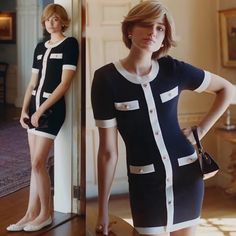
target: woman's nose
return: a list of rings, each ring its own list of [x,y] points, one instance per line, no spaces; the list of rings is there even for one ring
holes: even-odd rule
[[[152,26],[150,28],[149,26],[148,33],[149,35],[155,37],[157,33],[156,27]]]

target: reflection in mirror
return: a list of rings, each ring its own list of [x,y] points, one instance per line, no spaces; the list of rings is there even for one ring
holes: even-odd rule
[[[110,65],[97,72],[95,77],[99,77],[95,82],[98,90],[94,100],[94,106],[101,106],[102,111],[95,107],[95,115],[98,121],[96,125],[104,125],[100,130],[100,137],[103,145],[99,147],[99,136],[92,119],[93,115],[90,97],[94,73],[98,68],[111,62],[115,62],[124,57],[128,54],[121,41],[121,34],[120,23],[129,10],[129,6],[136,3],[133,1],[128,1],[130,5],[125,7],[111,1],[97,3],[87,0],[88,13],[87,20],[87,52],[86,56],[87,62],[87,148],[87,176],[86,180],[87,192],[87,222],[90,235],[95,235],[95,231],[97,219],[98,203],[98,173],[100,168],[100,182],[103,177],[107,184],[112,178],[114,165],[109,157],[102,163],[97,157],[98,148],[100,152],[100,159],[108,153],[117,153],[109,149],[108,142],[116,146],[114,139],[114,130],[104,131],[104,126],[111,127],[115,122],[111,115],[113,110],[109,110],[105,115],[102,113],[109,104],[109,94],[115,95],[129,91],[125,98],[118,97],[115,106],[119,127],[124,135],[129,129],[130,133],[126,136],[132,135],[131,128],[133,124],[138,123],[138,112],[143,106],[136,103],[141,97],[133,98],[130,83],[124,83],[127,87],[123,87],[113,78],[118,75],[129,76],[120,63],[115,64],[118,69],[119,73],[114,72],[114,65]],[[215,19],[216,12],[205,3],[204,13],[200,21],[195,9],[202,7],[198,1],[186,2],[188,9],[188,22],[177,5],[174,1],[162,1],[173,13],[178,34],[182,37],[177,47],[169,52],[172,57],[187,61],[195,66],[217,73],[218,64],[214,61],[218,57],[216,37],[218,37],[216,28],[217,21],[206,21],[210,15]],[[221,179],[217,176],[210,180],[205,182],[206,186],[202,212],[202,220],[197,230],[197,235],[203,235],[207,231],[209,235],[229,233],[235,229],[235,220],[227,218],[229,214],[235,215],[234,201],[225,195],[221,187],[226,187],[229,175],[225,172]],[[121,229],[123,220],[133,226],[130,208],[126,172],[126,152],[123,141],[118,137],[118,149],[119,157],[111,189],[111,195],[109,203],[110,224],[115,217],[116,224],[112,224],[112,231],[115,236]],[[141,141],[132,143],[127,150],[127,154],[140,148],[135,154],[133,159],[129,161],[128,173],[132,171],[130,178],[134,179],[135,174],[139,178],[147,179],[155,169],[164,176],[166,172],[161,171],[163,163],[161,162],[153,168],[147,160],[151,149],[143,153],[141,148],[153,142],[147,142],[148,125],[141,124],[134,129],[133,141],[140,136]],[[178,117],[181,127],[188,127],[199,123],[207,112],[212,103],[212,96],[203,94],[198,95],[187,93],[181,98],[181,103],[178,109]],[[216,156],[221,146],[218,146],[217,139],[213,128],[204,139],[204,146]],[[130,197],[133,205],[137,204],[140,210],[144,203],[134,203],[136,196],[143,197],[150,188],[151,182],[147,181],[142,188],[133,187],[137,192]],[[224,146],[224,155],[231,155],[227,151],[228,144],[220,144]],[[118,85],[107,92],[102,89],[111,85]],[[159,197],[155,201],[149,198],[153,203],[148,209],[153,209]],[[109,186],[105,192],[104,187],[103,185],[103,196],[107,197],[109,190]],[[211,38],[211,45],[206,45],[205,37]],[[145,165],[139,157],[141,152],[146,160]],[[137,166],[145,166],[140,169],[134,166],[134,162],[140,162]],[[190,206],[182,208],[190,211],[194,207]],[[146,95],[145,90],[140,88],[141,94]],[[105,73],[106,69],[112,71],[109,75]],[[104,80],[112,80],[108,86]],[[178,145],[174,144],[173,150],[178,149]],[[131,114],[135,114],[131,121],[129,121]],[[145,129],[139,136],[139,129]],[[108,171],[104,166],[110,163]],[[106,202],[99,210],[106,208]],[[109,125],[102,120],[110,120]],[[126,69],[130,69],[123,60]],[[99,80],[105,84],[99,86]],[[198,167],[198,176],[202,173]],[[186,174],[185,178],[189,179],[190,175]],[[126,130],[121,128],[127,124]],[[174,204],[179,199],[175,197]],[[126,144],[130,143],[127,137]],[[230,228],[221,227],[221,224]],[[198,161],[193,164],[198,166]],[[101,166],[97,170],[97,164]],[[225,183],[221,182],[224,177]],[[192,192],[188,191],[187,196]],[[120,88],[118,92],[115,88]],[[220,212],[215,211],[220,208]],[[167,100],[163,103],[168,104]],[[183,187],[184,191],[188,188]],[[133,235],[127,233],[124,235]]]
[[[40,62],[43,57],[44,51],[40,54],[37,50],[45,50],[38,47],[34,56],[34,50],[37,43],[48,40],[43,33],[40,20],[43,9],[50,3],[54,1],[26,1],[19,0],[15,1],[2,1],[0,4],[0,11],[17,12],[17,44],[0,44],[0,61],[6,61],[9,65],[7,75],[7,99],[6,104],[0,103],[0,184],[0,233],[5,235],[7,226],[18,222],[18,225],[12,225],[7,229],[10,231],[19,231],[26,227],[27,231],[36,231],[49,225],[54,227],[69,219],[73,218],[73,224],[76,224],[79,231],[77,235],[84,235],[84,220],[78,221],[75,214],[66,214],[62,211],[53,212],[53,222],[51,225],[52,199],[45,196],[55,192],[54,184],[54,152],[49,150],[53,142],[49,139],[57,134],[49,134],[47,137],[38,135],[39,139],[40,145],[35,144],[36,140],[32,142],[32,138],[29,138],[29,145],[36,151],[31,151],[32,156],[36,155],[40,159],[43,155],[45,159],[40,162],[32,161],[34,171],[36,171],[34,176],[38,176],[43,178],[43,186],[38,182],[31,185],[30,198],[29,197],[29,189],[31,169],[30,152],[28,147],[27,132],[20,126],[19,121],[25,92],[30,80],[32,68],[32,62],[34,61],[34,72],[41,71]],[[63,79],[69,85],[76,68],[78,58],[77,39],[69,37],[64,39],[63,32],[53,32],[54,36],[46,49],[47,55],[44,59],[50,59],[51,62],[42,64],[42,68],[47,65],[46,75],[47,74],[51,63],[57,62],[57,67],[62,61],[62,53],[67,54],[64,58],[66,66],[63,71]],[[62,16],[59,11],[60,18],[59,22],[54,19],[50,22],[49,31],[56,29],[55,25],[60,29],[65,28],[65,24],[60,25]],[[68,195],[70,195],[70,208],[66,213],[78,213],[77,210],[72,210],[73,207],[71,202],[78,202],[71,195],[71,186]],[[38,102],[54,100],[49,95],[50,89],[44,90],[43,97]],[[45,88],[41,82],[37,88],[37,73],[33,73],[31,82],[36,89],[41,87]],[[80,4],[77,0],[77,9],[76,20],[73,21],[77,27],[79,33],[79,18]],[[45,118],[47,116],[48,122],[42,124],[41,128],[44,129],[50,128],[51,113],[45,114]],[[70,48],[65,52],[61,52],[62,48],[60,45],[66,45]],[[80,122],[76,119],[74,127],[79,128]],[[37,126],[37,117],[35,121],[31,120],[32,125]],[[42,147],[39,155],[38,155],[40,148],[34,149],[35,145]],[[75,44],[71,47],[67,45],[68,41]],[[22,219],[26,211],[28,206],[28,215]],[[40,76],[42,82],[45,70]],[[79,80],[79,70],[76,75],[76,79]],[[77,32],[76,38],[80,39],[80,34]],[[64,157],[72,160],[72,156],[64,156]],[[25,221],[29,221],[32,223],[25,225]],[[73,151],[78,144],[74,143]],[[49,176],[50,178],[52,185],[49,185]],[[70,176],[65,179],[72,179],[70,172]],[[34,219],[25,219],[32,216]],[[69,11],[70,16],[73,16],[71,11]],[[63,99],[58,100],[63,104]],[[31,112],[33,112],[34,107],[31,107]],[[39,129],[39,133],[45,132]],[[62,130],[60,137],[64,135]],[[62,94],[66,92],[67,86],[65,89]],[[49,109],[44,107],[45,112]],[[47,161],[46,170],[44,165]],[[72,33],[70,29],[68,36]],[[73,4],[67,1],[66,4]],[[55,128],[55,121],[52,126]],[[79,98],[79,93],[75,95]],[[60,71],[59,67],[55,70]],[[56,119],[58,122],[59,114]],[[59,45],[52,45],[56,43]],[[48,105],[50,108],[50,101]],[[72,130],[71,122],[70,126]]]

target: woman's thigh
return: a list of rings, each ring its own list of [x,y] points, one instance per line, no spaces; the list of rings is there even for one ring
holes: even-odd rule
[[[47,160],[48,155],[53,143],[53,140],[45,137],[32,134],[29,133],[28,136],[28,140],[30,149],[31,161],[36,161],[34,160],[39,159],[45,161]]]

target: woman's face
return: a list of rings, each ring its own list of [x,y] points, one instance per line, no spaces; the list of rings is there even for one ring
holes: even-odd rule
[[[54,14],[46,20],[45,23],[46,30],[47,30],[49,34],[61,32],[62,30],[62,25],[60,16],[56,14]]]
[[[142,23],[134,25],[133,30],[129,33],[132,35],[131,38],[132,42],[131,49],[133,48],[137,48],[143,51],[144,50],[152,53],[157,51],[161,48],[163,41],[165,37],[165,32],[166,28],[164,22],[164,17],[163,17],[159,19],[153,24]]]

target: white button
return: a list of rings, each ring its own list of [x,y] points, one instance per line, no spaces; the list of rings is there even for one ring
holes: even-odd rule
[[[172,202],[170,199],[168,202],[169,206]]]
[[[150,109],[150,113],[154,112],[153,111],[153,109]]]
[[[139,173],[143,173],[144,172],[143,169],[140,168],[139,171]]]
[[[159,132],[157,131],[156,130],[155,135],[159,135]]]
[[[167,182],[171,181],[170,180],[170,178],[166,178]]]
[[[148,84],[143,84],[143,88],[144,86],[146,89],[147,85]]]
[[[168,158],[165,156],[161,157],[165,160]]]

